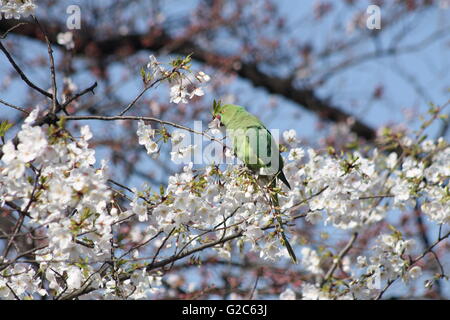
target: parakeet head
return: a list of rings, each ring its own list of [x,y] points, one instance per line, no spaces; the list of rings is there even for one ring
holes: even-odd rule
[[[244,109],[243,107],[235,105],[230,104],[222,105],[219,100],[218,102],[214,100],[213,106],[212,117],[213,115],[213,120],[217,119],[219,120],[221,125],[223,126],[227,126],[229,122],[235,114],[237,112]]]

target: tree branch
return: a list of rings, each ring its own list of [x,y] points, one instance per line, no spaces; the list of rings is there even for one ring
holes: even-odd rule
[[[212,51],[206,50],[202,48],[189,39],[177,38],[170,37],[165,30],[157,29],[151,29],[147,32],[140,34],[131,34],[120,36],[115,36],[105,39],[94,39],[89,27],[85,27],[84,32],[79,32],[76,36],[77,41],[73,50],[74,55],[84,56],[92,59],[103,60],[112,56],[123,57],[124,55],[128,56],[142,50],[160,51],[168,48],[170,52],[184,55],[194,53],[193,59],[220,69],[236,73],[242,78],[248,80],[256,87],[261,87],[270,93],[280,95],[300,105],[306,110],[316,113],[318,117],[327,121],[353,123],[349,126],[356,135],[372,142],[376,137],[376,131],[366,124],[331,103],[328,99],[320,98],[312,88],[296,88],[291,77],[283,78],[271,75],[261,71],[256,63],[241,61],[240,57],[224,56]],[[20,28],[15,28],[10,32],[38,40],[43,38],[37,34],[35,28],[29,25],[25,25]],[[60,26],[47,27],[50,23],[40,22],[49,32],[50,41],[55,42],[57,34],[64,29]],[[14,22],[7,20],[0,27],[0,31],[12,29]],[[238,64],[239,68],[232,68]]]

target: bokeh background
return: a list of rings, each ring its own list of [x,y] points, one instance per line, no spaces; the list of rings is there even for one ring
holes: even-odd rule
[[[450,98],[450,0],[323,1],[319,0],[235,1],[206,0],[60,1],[43,0],[38,2],[37,16],[54,46],[59,87],[69,94],[88,87],[96,81],[95,95],[86,95],[68,107],[68,113],[79,115],[117,115],[143,88],[138,70],[147,64],[149,55],[153,54],[162,62],[192,53],[194,70],[202,70],[211,76],[205,95],[181,104],[170,103],[168,86],[163,84],[145,94],[128,114],[155,117],[192,127],[194,120],[210,121],[210,111],[213,99],[243,105],[262,119],[268,127],[282,130],[295,129],[303,145],[321,149],[332,146],[337,150],[351,150],[356,144],[377,147],[377,138],[383,127],[412,133],[419,128],[430,104],[442,105]],[[88,122],[94,132],[92,146],[96,148],[97,159],[108,159],[111,177],[125,185],[140,188],[144,183],[155,187],[167,184],[167,177],[181,168],[170,162],[170,148],[164,147],[158,159],[151,159],[137,142],[135,122],[122,121],[107,123]],[[41,32],[34,25],[24,24],[10,32],[3,42],[30,79],[44,88],[51,89],[46,45]],[[49,102],[30,90],[21,80],[2,54],[0,58],[0,99],[30,110],[36,107],[47,108]],[[366,8],[373,3],[381,8],[381,30],[368,30]],[[78,5],[81,10],[81,29],[69,31],[66,25],[68,5]],[[415,216],[407,212],[396,212],[391,219],[394,224],[405,224],[413,235],[418,227]],[[325,240],[306,232],[303,236],[315,246],[321,246],[321,241],[337,248],[341,245],[341,234],[335,231]],[[449,121],[440,120],[428,129],[429,138],[449,137]],[[0,119],[18,123],[23,119],[23,114],[0,105]],[[73,32],[74,48],[69,49],[58,43],[58,33]],[[425,221],[421,221],[425,230],[420,241],[425,248],[435,230]],[[439,297],[448,297],[448,284],[443,283],[432,293]],[[1,19],[0,26],[2,35],[18,21]],[[417,294],[399,286],[392,294]],[[69,129],[76,129],[85,122],[68,123]],[[228,282],[221,268],[221,274],[217,283]],[[277,283],[271,283],[273,294],[277,294]],[[280,291],[286,282],[280,281]],[[15,126],[9,134],[14,136]]]

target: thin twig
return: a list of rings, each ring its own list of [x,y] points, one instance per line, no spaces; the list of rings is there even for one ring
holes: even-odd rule
[[[95,94],[94,90],[97,86],[98,85],[96,81],[94,84],[80,92],[76,94],[72,97],[67,100],[67,101],[63,103],[61,108],[64,110],[65,110],[68,105],[75,100],[89,92],[90,92],[93,94]]]
[[[149,86],[145,86],[144,88],[138,95],[124,110],[119,113],[119,116],[122,116],[133,107],[136,103],[144,94],[147,91],[153,87],[158,83],[168,78],[168,76],[167,76],[160,78],[155,81],[150,85]]]
[[[253,296],[256,290],[260,276],[258,272],[255,282],[255,283],[251,291],[248,299],[251,300],[253,299]]]
[[[19,75],[26,84],[33,89],[37,91],[43,95],[51,99],[53,99],[53,95],[37,86],[31,81],[27,77],[22,70],[16,63],[10,54],[4,46],[0,40],[0,50],[4,53],[8,60]]]
[[[154,257],[153,258],[151,263],[149,267],[151,269],[155,262],[160,252],[167,242],[176,228],[173,228],[170,232],[165,238],[162,242],[157,251]]]
[[[21,258],[35,252],[36,251],[43,249],[44,249],[49,245],[42,245],[44,246],[36,247],[34,248],[23,252],[19,254],[12,260],[7,262],[7,263],[0,265],[0,271],[1,271],[5,269],[12,264],[13,264]]]
[[[358,236],[358,232],[355,232],[344,248],[341,251],[338,255],[338,257],[334,259],[334,262],[325,275],[322,281],[321,286],[322,286],[328,281],[331,279],[336,269],[341,261],[349,251],[352,247]]]
[[[52,113],[55,114],[57,113],[59,104],[57,97],[57,90],[56,77],[55,64],[53,54],[53,49],[52,49],[50,41],[44,29],[41,25],[36,17],[34,16],[33,18],[43,34],[47,45],[48,54],[50,62],[50,69],[52,88]]]
[[[152,117],[132,116],[99,116],[87,115],[85,116],[65,116],[64,119],[68,121],[79,120],[90,120],[111,121],[132,120],[137,121],[141,120],[145,121],[154,122],[161,124],[166,125],[180,129],[185,130],[192,133],[201,135],[211,140],[219,143],[223,145],[224,143],[218,139],[215,138],[204,132],[197,131],[188,127],[172,122],[161,120],[157,118]]]
[[[36,176],[32,192],[30,196],[30,199],[26,207],[23,211],[19,211],[20,215],[20,216],[14,228],[13,233],[6,246],[3,255],[6,258],[17,234],[20,230],[24,222],[25,218],[27,215],[29,209],[34,200],[35,194],[39,185],[39,180],[41,172],[40,170]]]
[[[22,112],[26,114],[28,114],[30,113],[23,108],[9,103],[1,99],[0,98],[0,103],[2,103],[4,105],[17,110]]]
[[[14,291],[9,285],[7,282],[5,283],[8,288],[12,293],[14,296],[16,300],[21,300]]]
[[[15,25],[9,29],[2,35],[1,34],[0,39],[5,39],[10,32],[11,32],[17,28],[23,25],[27,24],[27,22],[21,22],[16,25]]]

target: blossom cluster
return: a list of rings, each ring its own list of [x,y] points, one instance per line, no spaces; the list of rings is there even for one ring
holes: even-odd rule
[[[158,261],[184,256],[202,249],[225,259],[232,259],[236,246],[247,252],[256,253],[261,259],[272,262],[290,258],[281,231],[286,233],[294,251],[301,253],[300,266],[318,280],[324,277],[328,251],[319,251],[302,243],[285,228],[281,230],[279,225],[294,224],[301,218],[312,224],[325,224],[332,228],[361,232],[386,217],[392,208],[402,209],[415,206],[418,201],[429,220],[442,224],[449,222],[449,200],[448,185],[450,156],[448,144],[442,139],[414,144],[405,137],[401,142],[407,156],[398,157],[396,153],[387,154],[374,150],[369,154],[354,152],[338,155],[334,152],[317,152],[311,148],[302,148],[294,130],[286,131],[283,135],[286,153],[284,171],[292,189],[281,184],[273,189],[261,182],[258,176],[238,164],[195,166],[189,161],[179,173],[169,176],[166,187],[161,187],[159,191],[133,189],[133,196],[124,202],[117,202],[108,181],[107,165],[104,161],[96,168],[95,152],[88,147],[92,134],[88,126],[82,126],[78,137],[71,136],[62,126],[34,126],[39,111],[35,109],[23,123],[15,140],[7,140],[3,146],[0,167],[0,206],[15,209],[18,218],[22,215],[33,231],[32,243],[38,268],[9,256],[0,257],[0,294],[2,298],[35,298],[42,295],[64,297],[89,286],[81,298],[142,299],[162,292],[162,275],[151,268],[155,258],[149,260],[143,255],[157,251]],[[376,241],[369,256],[359,256],[357,269],[351,267],[347,256],[340,262],[348,277],[332,286],[314,282],[303,282],[299,297],[306,299],[335,299],[374,298],[381,285],[401,277],[405,282],[417,278],[421,272],[419,267],[411,265],[408,257],[414,246],[412,241],[403,239],[398,232],[388,235],[382,234]],[[137,131],[138,141],[151,156],[159,152],[158,142],[162,140],[178,147],[183,139],[183,133],[155,129],[140,120]],[[124,246],[118,233],[122,223],[134,220],[135,229],[130,232],[128,247]],[[182,155],[175,153],[171,155],[173,162],[192,151],[195,145],[185,147]],[[282,293],[283,300],[298,297],[291,288]],[[275,208],[272,198],[273,192],[279,197],[279,208]]]
[[[3,155],[0,164],[0,203],[2,207],[12,205],[20,207],[19,213],[26,216],[26,224],[34,229],[36,240],[30,239],[36,249],[34,252],[40,271],[6,256],[0,259],[0,292],[2,298],[35,298],[35,294],[57,296],[65,292],[69,293],[80,288],[88,279],[94,288],[104,288],[107,296],[110,289],[116,285],[111,284],[111,278],[98,273],[99,264],[111,259],[111,246],[113,239],[113,226],[126,216],[115,207],[110,189],[107,185],[106,163],[102,162],[101,168],[95,169],[95,152],[87,145],[92,136],[88,126],[81,127],[80,138],[71,137],[63,128],[32,126],[39,112],[35,109],[25,121],[17,135],[18,139],[17,145],[11,140],[7,141],[2,148]],[[122,294],[127,295],[133,294],[135,298],[145,296],[149,288],[148,283],[158,284],[158,279],[140,270],[123,283],[129,290],[122,289]],[[147,277],[149,281],[136,283],[137,279],[143,279]],[[37,271],[44,277],[37,277]]]
[[[307,300],[326,300],[335,299],[339,300],[358,299],[375,299],[386,285],[400,278],[406,283],[420,277],[422,273],[421,267],[416,265],[411,265],[410,255],[412,254],[415,247],[415,241],[411,239],[407,240],[403,239],[401,233],[396,230],[390,234],[382,234],[376,239],[369,256],[358,256],[353,266],[347,257],[342,260],[342,269],[348,276],[336,282],[333,286],[318,282],[312,283],[304,282],[300,288],[302,299]],[[314,250],[306,247],[302,249],[302,263],[307,271],[315,275],[323,275],[323,270],[320,263],[324,260],[324,254],[320,255]],[[284,299],[287,293],[283,292],[280,298]]]
[[[349,284],[350,291],[353,297],[359,299],[368,299],[375,298],[385,284],[400,278],[405,282],[413,279],[417,279],[421,275],[422,271],[421,266],[416,266],[410,267],[410,259],[407,257],[412,254],[415,246],[415,241],[411,239],[405,241],[397,230],[396,231],[391,234],[383,234],[378,237],[371,253],[370,257],[362,256],[357,257],[357,263],[358,267],[366,270],[359,277],[355,277]]]
[[[450,191],[448,187],[448,180],[450,176],[450,149],[447,142],[441,138],[436,141],[426,140],[419,145],[418,156],[409,156],[404,159],[401,169],[395,170],[396,178],[391,192],[395,195],[395,205],[401,207],[407,205],[414,206],[414,199],[419,197],[422,199],[421,206],[422,211],[425,212],[430,219],[439,224],[450,223]],[[405,141],[409,147],[414,143],[410,140]]]
[[[356,152],[342,157],[326,154],[317,154],[311,147],[306,150],[297,146],[298,142],[295,131],[291,130],[283,135],[290,148],[288,158],[284,170],[293,190],[288,190],[284,185],[279,195],[283,220],[287,221],[291,219],[290,212],[294,208],[305,213],[307,221],[311,223],[324,223],[340,229],[360,230],[383,219],[391,207],[379,203],[391,201],[395,206],[404,207],[407,199],[415,197],[409,191],[401,189],[404,177],[411,175],[408,162],[398,169],[394,162],[395,153],[387,157],[375,150],[371,157],[365,157]],[[261,256],[272,260],[285,255],[285,250],[277,244],[277,240],[268,232],[263,231],[273,217],[269,213],[272,208],[265,189],[256,183],[254,177],[242,175],[240,166],[228,166],[222,172],[219,167],[211,166],[202,171],[193,170],[192,163],[185,166],[183,173],[170,177],[164,201],[154,208],[150,218],[156,226],[155,230],[170,230],[174,228],[182,228],[182,224],[209,230],[227,217],[229,223],[239,225],[252,248],[260,252]],[[445,194],[444,178],[448,176],[447,168],[443,163],[448,163],[448,147],[445,152],[433,153],[429,156],[437,163],[424,170],[430,173],[436,171],[431,189]],[[449,217],[445,210],[435,210],[445,216],[437,222],[442,222]],[[444,148],[443,141],[438,141],[435,147]],[[425,194],[427,199],[437,192]],[[434,148],[425,149],[424,152],[433,152]],[[432,213],[428,218],[436,220]],[[431,146],[429,141],[422,146]]]
[[[422,201],[422,209],[429,219],[438,223],[448,223],[448,191],[446,185],[450,160],[448,144],[442,139],[435,141],[425,141],[416,147],[415,156],[409,155],[400,162],[396,153],[386,154],[375,150],[369,155],[364,156],[358,152],[337,156],[333,153],[319,154],[310,148],[304,149],[298,146],[299,142],[293,129],[283,133],[288,152],[284,170],[293,190],[282,185],[279,195],[283,221],[288,222],[293,219],[289,211],[304,212],[307,222],[329,224],[337,229],[363,231],[372,224],[381,221],[394,208],[413,208],[417,200]],[[176,234],[183,234],[184,242],[177,242],[187,250],[196,248],[199,231],[209,230],[213,239],[231,236],[239,229],[242,233],[241,243],[249,245],[249,250],[258,252],[261,258],[274,261],[282,257],[288,257],[286,250],[280,243],[270,227],[273,222],[273,212],[267,190],[255,181],[255,177],[242,175],[242,167],[228,165],[224,171],[217,166],[209,166],[205,170],[193,169],[192,163],[185,166],[183,172],[169,178],[169,184],[162,198],[166,199],[151,210],[135,210],[142,220],[149,221],[152,227],[145,231],[152,236],[160,229],[167,234],[176,230]],[[373,282],[375,277],[387,281],[400,277],[405,281],[416,278],[420,272],[419,266],[408,269],[408,261],[404,255],[412,251],[412,240],[395,239],[390,235],[382,235],[373,249],[373,256],[369,257],[370,264],[363,265],[363,256],[358,261],[368,270],[360,278],[356,275],[350,279],[357,279],[347,286],[352,287],[337,294],[325,290],[316,284],[304,283],[302,291],[303,299],[360,298],[374,297]],[[323,277],[324,271],[321,265],[321,258],[315,250],[303,246],[301,262],[307,272]],[[230,258],[232,254],[232,247],[216,246],[219,255]],[[216,231],[217,226],[234,225],[233,229]],[[349,258],[344,258],[346,272],[351,273]],[[405,138],[406,147],[412,144]]]
[[[194,73],[190,70],[190,56],[183,59],[181,58],[175,60],[171,62],[171,68],[169,69],[159,62],[154,55],[150,55],[149,60],[150,60],[147,66],[148,71],[147,76],[150,79],[165,79],[167,78],[170,84],[170,101],[176,104],[183,103],[188,103],[188,99],[192,99],[196,96],[204,96],[204,91],[203,86],[210,81],[210,76],[201,71]]]
[[[0,0],[0,20],[3,14],[5,19],[19,19],[22,17],[27,17],[31,15],[34,15],[37,7],[33,0]]]
[[[144,145],[145,149],[146,149],[148,154],[150,155],[156,153],[158,150],[158,144],[152,139],[154,139],[156,130],[152,129],[151,125],[145,125],[144,121],[140,120],[138,123],[138,131],[137,129],[138,142],[140,145]]]

